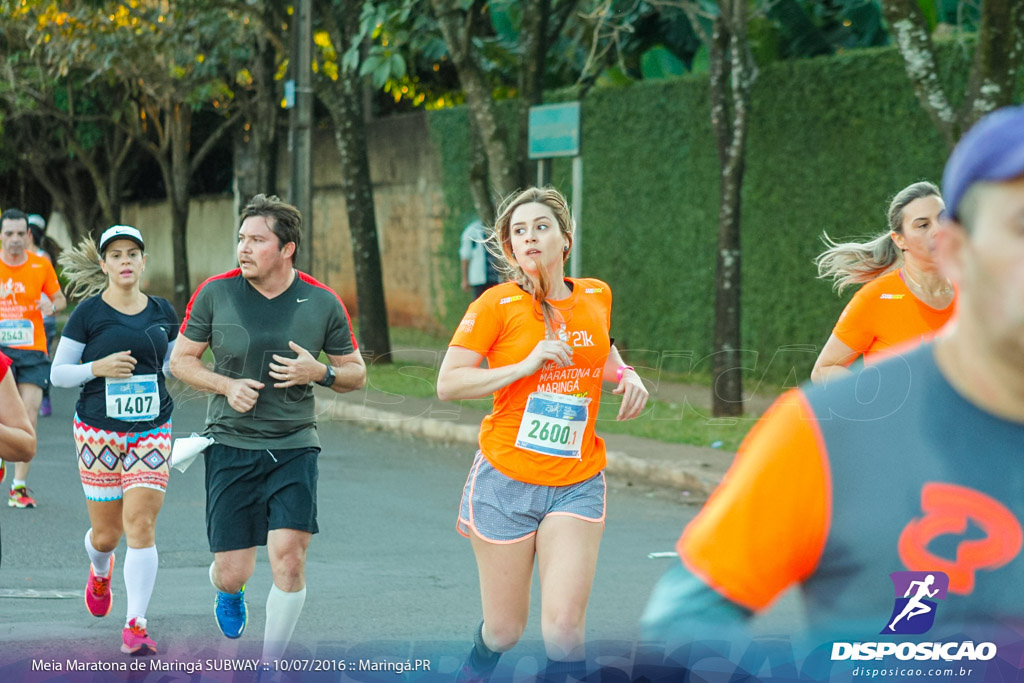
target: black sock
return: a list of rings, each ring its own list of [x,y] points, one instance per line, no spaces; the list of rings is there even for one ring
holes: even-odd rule
[[[474,636],[474,645],[463,665],[463,671],[478,678],[488,678],[496,667],[502,653],[493,651],[484,643],[482,635],[483,621],[481,621]],[[466,671],[467,667],[471,671]]]
[[[539,676],[539,680],[545,683],[565,683],[582,680],[586,674],[586,664],[585,660],[568,661],[557,661],[548,659],[546,667]]]

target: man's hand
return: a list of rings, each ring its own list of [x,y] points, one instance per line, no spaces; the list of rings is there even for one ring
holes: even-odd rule
[[[271,357],[275,362],[269,364],[271,378],[281,381],[274,384],[274,388],[284,388],[305,385],[315,382],[324,378],[326,371],[324,364],[314,358],[310,352],[291,340],[288,345],[298,356],[292,360],[276,354]]]
[[[258,391],[265,386],[263,383],[253,379],[235,379],[231,381],[225,396],[226,396],[229,406],[237,412],[241,413],[245,413],[251,410],[255,405],[259,396]]]

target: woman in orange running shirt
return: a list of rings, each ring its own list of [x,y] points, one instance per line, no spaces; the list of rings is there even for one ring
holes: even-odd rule
[[[844,310],[814,365],[811,375],[812,381],[818,382],[850,372],[847,367],[862,355],[866,360],[875,355],[884,356],[887,350],[916,343],[931,336],[946,324],[955,311],[956,293],[952,285],[938,270],[932,258],[934,233],[945,207],[938,188],[930,182],[917,182],[903,189],[892,199],[888,211],[889,230],[866,243],[835,243],[826,235],[824,240],[830,247],[816,259],[819,278],[831,278],[839,292],[851,284],[866,283],[854,296]]]
[[[479,447],[464,490],[456,529],[470,539],[478,565],[484,618],[474,633],[474,644],[455,681],[488,680],[501,654],[514,646],[523,633],[529,613],[530,587],[535,561],[541,581],[542,633],[549,661],[544,670],[545,681],[585,676],[584,641],[585,615],[605,519],[605,445],[594,431],[603,382],[618,383],[613,393],[623,396],[617,419],[630,419],[640,414],[649,394],[633,368],[624,364],[609,336],[612,296],[607,284],[595,279],[565,277],[564,266],[573,245],[573,221],[564,197],[552,188],[528,188],[505,201],[487,245],[503,261],[510,281],[491,287],[471,304],[453,337],[438,375],[437,394],[443,401],[493,396],[493,409],[481,425]]]

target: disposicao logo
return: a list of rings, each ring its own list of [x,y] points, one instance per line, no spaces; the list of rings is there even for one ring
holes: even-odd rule
[[[886,626],[880,634],[924,634],[933,626],[938,605],[934,600],[945,600],[949,584],[948,576],[944,572],[934,571],[900,571],[889,574],[894,586],[896,599],[894,607]]]
[[[949,586],[948,574],[940,571],[899,571],[890,574],[895,594],[893,611],[880,635],[917,635],[925,633],[933,627],[938,607],[936,600],[945,600]],[[933,660],[955,661],[963,659],[968,661],[989,660],[995,657],[998,647],[989,641],[980,643],[951,641],[941,642],[833,642],[831,660],[878,660],[890,655],[900,660]]]

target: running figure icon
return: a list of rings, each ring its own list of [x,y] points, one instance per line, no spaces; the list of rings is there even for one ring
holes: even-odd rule
[[[911,582],[903,597],[910,598],[898,616],[888,625],[888,630],[894,632],[896,623],[905,617],[909,621],[912,617],[931,612],[933,607],[925,603],[921,599],[935,597],[939,592],[938,587],[931,591],[929,589],[935,582],[934,574],[928,574],[924,580]],[[916,593],[911,597],[910,593],[916,589]]]

